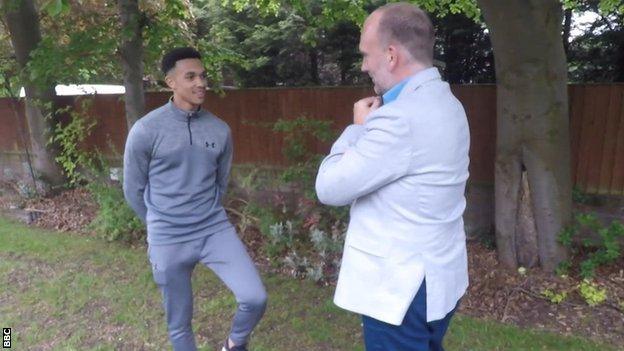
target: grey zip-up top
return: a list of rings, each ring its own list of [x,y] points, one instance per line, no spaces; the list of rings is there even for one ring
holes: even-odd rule
[[[181,110],[170,101],[165,105],[152,111],[136,122],[129,132],[125,147],[124,160],[123,183],[124,196],[131,207],[146,224],[149,244],[160,245],[189,241],[232,227],[220,202],[226,190],[233,155],[231,132],[227,124],[209,112],[202,110],[191,112]]]

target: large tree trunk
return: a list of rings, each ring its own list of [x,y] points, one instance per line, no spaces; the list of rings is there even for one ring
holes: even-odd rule
[[[563,30],[562,37],[564,49],[566,56],[567,57],[569,49],[572,18],[572,9],[566,9],[564,13],[564,17]]]
[[[138,0],[119,0],[118,3],[121,22],[121,44],[120,51],[123,70],[125,91],[125,103],[126,119],[128,131],[137,120],[142,117],[145,111],[145,100],[143,84],[143,52],[142,29],[142,16],[138,4]]]
[[[56,121],[53,108],[54,86],[44,89],[24,79],[26,117],[28,126],[31,147],[33,158],[33,167],[39,180],[48,185],[55,186],[63,184],[65,180],[61,170],[55,160],[58,153],[58,148],[48,142],[53,132]],[[35,49],[41,40],[38,11],[33,0],[2,0],[2,11],[8,28],[18,64],[20,69],[24,69],[29,61],[31,52]]]
[[[566,257],[566,251],[557,241],[558,234],[571,220],[571,197],[570,152],[566,61],[562,41],[562,6],[558,0],[478,0],[490,32],[494,51],[497,82],[497,150],[495,170],[495,213],[496,240],[500,261],[507,266],[515,269],[518,264],[518,237],[528,235],[523,229],[532,226],[519,224],[522,198],[530,202],[537,233],[537,256],[543,269],[552,272]],[[525,170],[528,182],[528,192],[522,192],[522,175]]]

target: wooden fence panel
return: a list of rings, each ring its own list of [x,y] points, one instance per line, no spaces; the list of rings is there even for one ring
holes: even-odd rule
[[[372,94],[372,89],[363,87],[335,87],[329,88],[228,89],[223,96],[212,93],[207,94],[205,107],[226,121],[231,127],[235,143],[235,163],[255,163],[271,165],[285,165],[285,160],[282,154],[283,138],[270,130],[269,125],[280,118],[293,119],[301,116],[332,121],[335,131],[339,132],[352,121],[352,104],[362,97]],[[569,85],[571,154],[573,184],[583,191],[604,194],[624,195],[624,84]],[[452,89],[465,108],[471,129],[470,170],[472,182],[493,183],[496,139],[496,85],[477,85],[463,86],[455,85]],[[87,107],[87,114],[96,118],[98,122],[86,143],[91,148],[95,147],[113,158],[121,156],[127,131],[124,115],[123,97],[119,95],[98,95]],[[0,99],[0,164],[4,168],[16,164],[4,161],[7,155],[22,157],[23,147],[18,133],[17,122],[9,99]],[[165,92],[148,93],[145,101],[149,111],[167,102],[170,94]],[[85,97],[60,97],[57,102],[61,105],[80,106]],[[315,144],[316,152],[326,153],[330,144]],[[18,104],[19,113],[24,121],[22,104]]]
[[[620,85],[617,93],[619,96],[619,113],[617,111],[618,109],[616,104],[613,110],[615,119],[619,115],[619,121],[613,125],[617,124],[617,135],[615,143],[616,144],[614,152],[614,164],[612,170],[612,179],[609,188],[607,189],[610,194],[624,195],[624,84]]]
[[[571,144],[573,182],[577,188],[588,193],[624,195],[624,130],[624,84],[599,84],[595,85],[576,85],[570,87]]]

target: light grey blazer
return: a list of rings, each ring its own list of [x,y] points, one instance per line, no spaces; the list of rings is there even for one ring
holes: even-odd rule
[[[442,81],[437,68],[430,68],[419,72],[410,78],[395,101],[382,106],[368,115],[365,125],[349,125],[333,145],[331,152],[322,162],[316,180],[316,192],[321,203],[334,206],[351,205],[350,219],[334,301],[339,307],[399,326],[425,276],[427,287],[427,321],[439,320],[454,308],[468,286],[467,256],[462,215],[466,204],[464,194],[468,173],[469,130],[466,115],[461,104],[453,95],[448,84]]]

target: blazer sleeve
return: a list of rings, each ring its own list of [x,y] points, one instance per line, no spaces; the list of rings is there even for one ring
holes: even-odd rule
[[[387,114],[374,114],[370,116],[364,126],[352,125],[347,128],[333,145],[329,155],[321,162],[316,181],[316,190],[319,200],[326,205],[339,206],[346,205],[363,196],[367,195],[407,174],[412,158],[412,150],[409,125],[405,118],[397,114],[392,114],[390,109]]]

